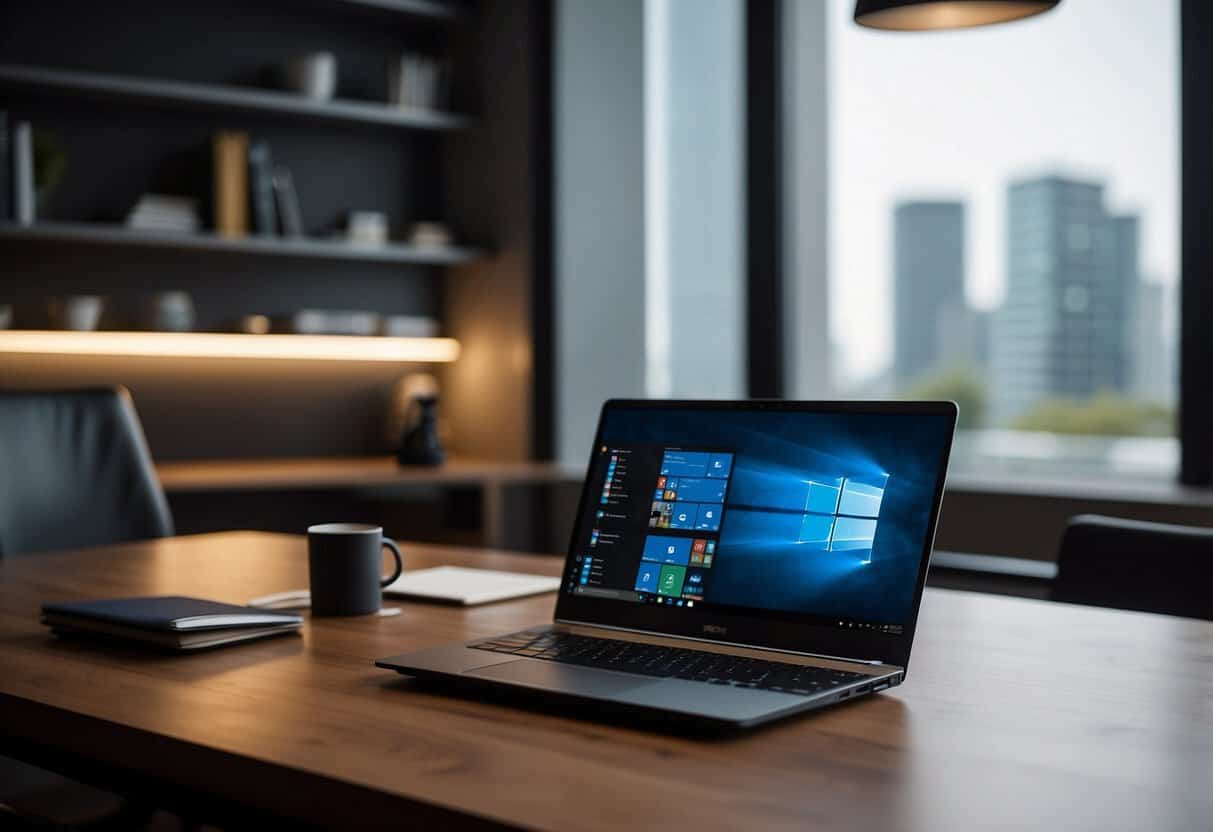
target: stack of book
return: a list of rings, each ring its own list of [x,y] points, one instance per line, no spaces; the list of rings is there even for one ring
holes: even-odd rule
[[[299,615],[275,612],[181,596],[160,596],[111,599],[42,605],[42,622],[59,636],[81,636],[139,642],[173,651],[190,651],[294,632],[300,629],[304,620]]]
[[[388,80],[388,103],[401,108],[431,110],[445,108],[449,97],[450,77],[450,68],[447,62],[414,53],[405,53],[389,67]]]
[[[200,227],[200,221],[197,210],[197,201],[191,198],[156,194],[144,194],[126,216],[126,224],[129,228],[137,230],[190,233],[198,231]]]

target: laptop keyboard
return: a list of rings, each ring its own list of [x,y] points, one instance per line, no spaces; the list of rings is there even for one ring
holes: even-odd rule
[[[551,630],[518,632],[471,644],[473,648],[525,657],[651,676],[809,695],[872,677],[866,674],[737,656],[698,650],[587,636]]]

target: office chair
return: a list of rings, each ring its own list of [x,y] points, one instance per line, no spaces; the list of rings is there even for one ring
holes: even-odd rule
[[[142,429],[127,390],[121,387],[48,392],[0,392],[0,556],[167,536],[174,532],[168,505],[153,468]],[[151,808],[117,799],[0,757],[0,829],[81,827],[132,828],[151,815]],[[110,803],[99,816],[74,817],[70,823],[20,810],[22,802],[46,790],[68,814],[80,804]]]
[[[154,471],[144,436],[128,392],[121,387],[47,392],[0,392],[0,555],[53,550],[173,535],[173,524],[167,502]]]
[[[1071,519],[1062,538],[1052,600],[1213,620],[1213,529],[1163,524],[1092,515],[1080,515]]]

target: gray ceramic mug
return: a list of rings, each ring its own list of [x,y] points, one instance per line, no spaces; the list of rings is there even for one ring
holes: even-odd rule
[[[381,606],[382,589],[397,579],[402,573],[403,563],[400,551],[394,540],[384,537],[381,526],[349,523],[330,523],[308,527],[308,553],[312,614],[318,616],[356,616],[378,612]],[[389,577],[381,575],[383,547],[389,548],[395,558],[395,569]]]

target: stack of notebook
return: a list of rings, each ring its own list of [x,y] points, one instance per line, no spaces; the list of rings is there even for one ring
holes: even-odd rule
[[[175,651],[190,651],[297,631],[304,621],[300,616],[180,596],[112,599],[42,605],[42,621],[58,635],[83,635],[136,641]]]

